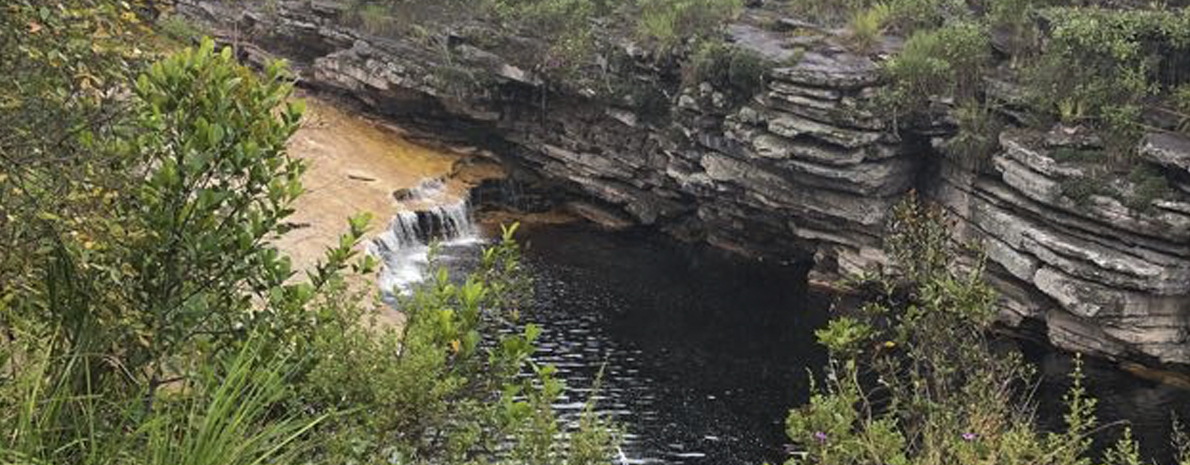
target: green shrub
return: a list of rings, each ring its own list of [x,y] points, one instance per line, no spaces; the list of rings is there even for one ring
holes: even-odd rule
[[[918,30],[933,28],[942,24],[944,7],[950,0],[793,0],[787,3],[787,10],[798,19],[820,22],[829,25],[833,25],[848,22],[854,27],[857,15],[862,15],[865,11],[887,4],[887,14],[881,22],[881,27],[889,27],[902,34],[908,35]],[[955,5],[952,9],[961,9],[960,5]]]
[[[927,110],[932,97],[949,97],[959,101],[978,99],[982,77],[990,59],[990,51],[987,34],[983,27],[974,23],[960,22],[937,29],[916,32],[907,41],[902,51],[885,63],[884,68],[892,83],[885,91],[884,100],[891,110],[901,115],[911,116]]]
[[[1014,60],[1020,57],[1027,57],[1035,53],[1040,31],[1036,23],[1036,13],[1038,8],[1057,2],[1051,0],[996,0],[987,2],[986,6],[989,25],[993,28],[1001,31],[1007,40],[1008,53],[1012,55]]]
[[[1173,190],[1164,174],[1159,167],[1146,164],[1139,164],[1130,171],[1128,179],[1131,184],[1131,192],[1126,196],[1124,202],[1128,207],[1138,211],[1150,211],[1154,208],[1153,202],[1171,195]]]
[[[831,353],[822,385],[814,386],[810,403],[790,412],[786,424],[787,435],[798,450],[787,464],[840,465],[885,464],[920,465],[1043,464],[1052,465],[1088,465],[1092,442],[1090,435],[1096,429],[1095,400],[1087,396],[1078,358],[1072,376],[1072,385],[1066,396],[1065,432],[1042,432],[1034,423],[1028,398],[1019,391],[1029,387],[1035,370],[1023,362],[1020,355],[994,349],[987,335],[997,312],[995,295],[982,277],[983,261],[977,250],[964,253],[953,244],[941,207],[918,205],[912,196],[896,207],[886,248],[895,264],[895,271],[874,277],[874,289],[884,290],[852,315],[838,317],[816,335]],[[1135,441],[1126,433],[1109,457],[1129,464],[1137,457]],[[969,267],[958,266],[960,253],[976,258]]]
[[[1190,16],[1183,10],[1110,10],[1095,8],[1049,8],[1040,13],[1050,24],[1050,39],[1037,61],[1028,71],[1026,78],[1039,111],[1057,115],[1069,123],[1089,122],[1109,131],[1116,152],[1127,152],[1140,132],[1140,106],[1146,98],[1164,88],[1174,88],[1185,80],[1186,71],[1182,58],[1190,49]]]
[[[1190,113],[1190,84],[1182,84],[1173,89],[1171,98],[1176,109],[1184,113]]]
[[[1104,179],[1096,175],[1090,175],[1088,176],[1076,176],[1064,179],[1059,184],[1061,194],[1081,205],[1087,204],[1092,196],[1098,195],[1103,196],[1109,196],[1114,194],[1115,192]]]
[[[70,156],[73,166],[84,168],[67,178],[58,164],[3,165],[3,170],[22,169],[20,197],[13,204],[34,207],[4,212],[22,220],[18,225],[4,224],[6,237],[37,237],[35,247],[9,249],[21,256],[21,286],[3,289],[4,325],[19,329],[20,339],[6,338],[0,351],[47,364],[13,365],[32,391],[0,381],[0,407],[26,406],[24,413],[0,416],[5,431],[21,430],[25,435],[0,437],[0,450],[16,451],[30,463],[187,463],[206,457],[212,465],[248,463],[273,456],[315,417],[301,419],[272,415],[273,399],[281,383],[243,347],[260,337],[283,337],[294,329],[292,311],[317,284],[286,286],[290,265],[266,241],[287,230],[284,220],[301,188],[302,163],[287,156],[285,147],[302,114],[301,103],[287,101],[292,86],[279,64],[256,73],[234,62],[229,48],[217,53],[210,39],[154,64],[127,86],[126,111],[80,131],[80,151]],[[38,211],[59,194],[88,209]],[[329,260],[327,267],[341,266],[341,261]],[[15,270],[0,269],[6,277]]]
[[[786,3],[786,10],[797,19],[809,21],[816,21],[828,24],[840,23],[856,12],[871,6],[871,0],[791,0]]]
[[[942,25],[945,18],[943,13],[948,8],[965,10],[965,5],[952,6],[953,0],[892,0],[889,5],[890,13],[888,21],[890,26],[902,35],[908,35],[921,30],[936,28]]]
[[[175,15],[172,15],[159,19],[156,24],[159,31],[163,34],[177,41],[187,44],[196,43],[202,36],[202,32],[192,24],[180,16]]]
[[[1082,176],[1074,176],[1062,180],[1059,185],[1062,194],[1080,204],[1084,204],[1094,195],[1115,198],[1127,207],[1138,212],[1150,212],[1154,209],[1153,202],[1171,195],[1173,190],[1166,177],[1159,167],[1146,164],[1138,164],[1132,168],[1127,177],[1127,186],[1112,181],[1116,177],[1114,173],[1101,167],[1093,172]],[[1085,163],[1106,162],[1107,154],[1100,151],[1080,151],[1061,156],[1068,161],[1073,156],[1075,160]]]
[[[1054,160],[1061,162],[1088,163],[1097,163],[1102,162],[1106,159],[1106,155],[1102,150],[1092,149],[1082,149],[1067,147],[1061,147],[1054,150],[1051,155]]]
[[[540,68],[548,78],[561,85],[574,84],[584,78],[583,69],[596,65],[596,56],[600,49],[598,41],[597,20],[610,14],[612,5],[606,2],[594,2],[586,0],[489,0],[497,18],[516,29],[518,33],[523,33],[544,39],[547,45],[540,48],[531,47],[517,51],[525,56],[519,57],[527,66]]]
[[[989,166],[992,155],[999,147],[999,135],[1004,126],[991,109],[973,100],[967,100],[954,109],[953,115],[958,123],[958,132],[948,140],[943,148],[945,154],[958,161],[960,165],[977,170]]]
[[[590,28],[589,22],[595,17],[608,14],[608,4],[583,0],[492,0],[498,16],[503,19],[516,22],[519,27],[547,37],[552,37],[562,33],[576,32],[575,29],[586,30]]]
[[[854,46],[861,51],[869,51],[877,44],[881,37],[887,20],[890,16],[891,10],[887,4],[880,3],[871,7],[854,12],[849,22],[849,37]]]
[[[751,97],[763,89],[764,78],[773,65],[752,50],[741,48],[719,41],[706,41],[699,48],[683,66],[683,85],[694,87],[704,82],[710,83],[717,89],[736,99]]]
[[[736,17],[743,7],[743,0],[641,0],[638,28],[641,35],[662,50],[672,50],[690,40],[698,41],[711,37],[719,32],[728,22]]]
[[[348,220],[347,233],[301,278],[290,268],[290,260],[271,244],[292,227],[286,222],[301,191],[304,165],[286,152],[304,105],[291,99],[292,84],[282,64],[270,64],[259,74],[233,61],[230,48],[217,51],[211,39],[153,64],[135,82],[123,99],[128,111],[79,128],[78,152],[61,144],[48,157],[69,156],[70,163],[15,163],[0,156],[6,202],[0,204],[0,461],[6,463],[248,465],[261,463],[494,463],[499,449],[530,463],[588,463],[609,456],[616,436],[590,411],[580,432],[565,439],[551,407],[562,391],[552,367],[529,364],[538,328],[516,322],[530,288],[512,237],[516,227],[506,228],[500,245],[483,250],[477,270],[460,283],[441,270],[399,307],[407,318],[400,328],[370,325],[366,294],[350,292],[347,269],[364,276],[375,270],[376,259],[358,254],[367,216]],[[58,114],[69,115],[69,102],[39,102]],[[20,108],[0,107],[0,120],[10,118]],[[64,90],[69,82],[51,82],[46,88]],[[59,195],[72,207],[60,210],[55,202]]]
[[[728,75],[728,80],[731,84],[730,88],[738,95],[750,97],[763,89],[764,79],[774,65],[753,50],[737,48],[731,57]]]

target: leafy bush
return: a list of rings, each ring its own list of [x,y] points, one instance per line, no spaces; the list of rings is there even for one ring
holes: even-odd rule
[[[772,66],[756,52],[717,41],[708,41],[703,44],[683,67],[683,84],[692,87],[704,82],[710,83],[717,88],[737,98],[750,97],[763,89],[764,78]]]
[[[1190,48],[1190,15],[1174,10],[1107,10],[1096,8],[1050,8],[1040,13],[1051,23],[1050,39],[1036,63],[1029,71],[1027,79],[1039,111],[1058,115],[1066,122],[1089,122],[1103,127],[1114,135],[1116,152],[1128,151],[1139,132],[1140,106],[1144,99],[1164,87],[1176,87],[1186,79],[1187,66],[1182,58]]]
[[[328,443],[315,457],[335,463],[364,462],[380,457],[399,457],[402,463],[463,463],[500,449],[501,444],[511,445],[510,458],[528,463],[566,463],[573,454],[601,455],[602,460],[610,456],[615,437],[597,417],[584,418],[588,430],[572,435],[573,441],[586,441],[579,447],[555,439],[562,431],[551,408],[563,388],[552,367],[532,365],[529,359],[541,329],[516,323],[525,290],[517,243],[512,238],[515,227],[506,229],[501,244],[484,251],[479,269],[460,284],[441,269],[430,276],[430,281],[399,305],[407,319],[402,327],[379,330],[359,323],[370,316],[357,304],[360,300],[340,287],[319,302],[320,328],[301,339],[308,362],[295,380],[296,396],[289,400],[293,409],[339,412],[316,430]],[[533,376],[521,377],[527,366],[532,368]]]
[[[196,43],[202,37],[202,33],[192,24],[176,14],[159,19],[156,23],[160,32],[173,39],[186,44]]]
[[[982,277],[983,266],[978,254],[969,269],[956,266],[959,250],[954,247],[940,207],[918,205],[912,197],[897,206],[887,247],[896,264],[896,273],[877,276],[873,288],[885,290],[853,316],[836,318],[816,335],[831,353],[824,385],[816,386],[809,404],[792,411],[786,422],[788,436],[800,450],[787,464],[852,465],[879,463],[916,465],[1042,463],[1052,465],[1086,465],[1092,443],[1089,435],[1096,429],[1095,401],[1087,396],[1078,363],[1066,399],[1065,432],[1042,432],[1034,426],[1029,407],[1018,391],[1026,387],[1034,371],[1015,354],[993,350],[986,335],[996,313],[995,296]],[[1135,443],[1127,433],[1108,455],[1109,463],[1132,463],[1137,456]]]
[[[5,463],[241,465],[263,463],[483,463],[519,459],[529,463],[587,464],[610,457],[616,435],[590,411],[581,429],[564,439],[551,407],[563,388],[551,368],[529,362],[538,328],[515,321],[527,287],[510,227],[498,246],[484,250],[478,270],[460,283],[442,271],[400,307],[407,319],[399,329],[369,326],[371,300],[349,288],[346,271],[368,274],[377,262],[356,252],[367,228],[367,217],[351,218],[346,234],[304,278],[296,278],[287,258],[269,243],[290,229],[286,221],[301,190],[302,162],[289,157],[285,149],[302,116],[302,103],[290,99],[292,85],[282,65],[272,64],[259,75],[233,61],[229,48],[218,52],[210,39],[152,65],[131,86],[127,112],[77,128],[78,152],[65,152],[71,163],[40,163],[60,154],[43,150],[18,159],[25,144],[0,145],[6,201],[0,205],[0,239],[8,252],[0,262],[0,313],[6,336],[0,343],[0,429],[0,457]],[[68,115],[69,103],[41,101],[47,107]],[[70,82],[44,81],[49,89],[67,89]],[[56,210],[59,194],[75,207]],[[18,109],[3,107],[0,118],[10,118]]]
[[[1087,176],[1077,176],[1064,179],[1059,183],[1059,188],[1062,195],[1073,200],[1077,203],[1081,205],[1087,204],[1092,196],[1098,195],[1105,196],[1109,196],[1114,194],[1115,190],[1108,185],[1108,182],[1099,175],[1089,175]]]
[[[1168,196],[1174,191],[1159,167],[1145,164],[1139,164],[1132,169],[1128,178],[1132,185],[1130,195],[1125,196],[1125,204],[1132,209],[1140,211],[1150,211],[1154,208],[1152,202]]]
[[[892,82],[884,94],[884,100],[896,114],[911,116],[926,111],[932,97],[950,97],[960,101],[975,100],[981,87],[981,79],[990,59],[990,51],[986,32],[978,23],[960,22],[937,29],[917,32],[908,39],[902,51],[885,63],[885,70]]]
[[[213,464],[248,463],[276,456],[316,419],[273,415],[274,399],[284,389],[271,362],[261,364],[255,335],[281,337],[293,326],[290,312],[317,284],[285,286],[289,264],[264,242],[283,230],[290,202],[300,193],[301,163],[288,158],[284,148],[301,115],[300,103],[286,103],[290,85],[277,65],[258,75],[232,61],[229,49],[217,54],[209,39],[198,50],[188,49],[151,67],[131,86],[128,111],[77,130],[81,152],[44,152],[46,158],[71,155],[72,164],[10,164],[14,158],[4,157],[3,171],[17,173],[14,203],[5,203],[5,216],[21,221],[1,224],[4,239],[31,238],[32,248],[11,248],[23,264],[21,269],[0,268],[0,276],[18,276],[0,297],[5,327],[20,328],[0,345],[17,374],[0,380],[0,407],[20,414],[0,416],[5,430],[25,433],[0,439],[0,450],[13,451],[27,463],[187,463],[204,458]],[[87,209],[43,211],[58,194]]]
[[[1153,202],[1168,196],[1174,191],[1160,167],[1146,164],[1137,164],[1128,173],[1126,184],[1117,180],[1118,175],[1111,170],[1101,168],[1081,176],[1074,176],[1063,179],[1059,185],[1062,194],[1080,204],[1086,203],[1094,195],[1115,198],[1128,208],[1140,212],[1150,212],[1154,209]],[[1079,160],[1086,162],[1102,161],[1107,159],[1101,151],[1071,155],[1077,156]]]

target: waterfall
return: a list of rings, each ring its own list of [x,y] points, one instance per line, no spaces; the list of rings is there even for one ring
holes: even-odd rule
[[[479,229],[473,221],[469,201],[466,195],[455,198],[448,192],[446,183],[439,179],[422,180],[416,187],[401,191],[400,203],[402,208],[392,220],[386,230],[373,239],[368,251],[382,260],[379,283],[383,292],[403,294],[408,293],[413,285],[421,281],[428,265],[430,244],[436,241],[444,248],[474,244],[481,241]]]

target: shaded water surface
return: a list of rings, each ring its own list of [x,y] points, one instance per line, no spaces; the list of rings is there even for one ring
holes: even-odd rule
[[[632,233],[613,234],[594,231],[582,226],[559,226],[526,231],[526,261],[536,281],[536,305],[527,318],[543,325],[540,360],[555,363],[572,389],[560,407],[573,411],[581,407],[591,381],[601,366],[607,366],[599,409],[612,413],[629,428],[625,456],[635,462],[726,464],[783,461],[783,421],[788,408],[804,399],[808,391],[806,369],[820,367],[826,355],[814,342],[813,331],[825,322],[828,298],[806,290],[803,270],[788,266],[760,264],[724,256],[721,252]]]
[[[742,260],[705,247],[684,245],[647,233],[608,233],[591,229],[587,224],[531,227],[520,235],[526,245],[525,262],[535,281],[535,299],[525,318],[544,327],[536,360],[556,364],[569,389],[557,405],[565,420],[573,421],[591,393],[589,389],[601,368],[606,370],[597,410],[618,419],[627,429],[624,457],[628,463],[704,464],[719,465],[781,463],[786,459],[783,422],[789,408],[807,401],[809,370],[820,372],[826,356],[813,337],[814,330],[825,324],[832,297],[805,288],[804,269]],[[1172,463],[1169,441],[1171,415],[1190,419],[1190,391],[1133,377],[1104,362],[1088,361],[1085,369],[1089,393],[1098,398],[1101,425],[1124,420],[1131,424],[1145,456],[1163,464]],[[1027,358],[1038,366],[1042,378],[1033,396],[1043,428],[1060,430],[1072,358],[1045,346],[1024,346]],[[447,247],[442,260],[459,271],[473,266],[477,245]],[[1100,441],[1114,441],[1122,427],[1114,425],[1099,434]]]
[[[1184,424],[1190,419],[1190,390],[1173,385],[1139,378],[1121,370],[1114,364],[1102,360],[1085,359],[1083,367],[1087,392],[1097,400],[1096,413],[1104,429],[1095,437],[1099,451],[1117,441],[1126,425],[1131,428],[1139,444],[1142,455],[1158,464],[1175,464],[1174,450],[1171,440],[1173,418]],[[1063,427],[1062,416],[1066,411],[1061,397],[1070,388],[1069,374],[1074,370],[1075,360],[1069,355],[1047,347],[1026,345],[1025,350],[1028,359],[1037,366],[1041,379],[1037,395],[1039,423],[1046,429],[1059,430]]]

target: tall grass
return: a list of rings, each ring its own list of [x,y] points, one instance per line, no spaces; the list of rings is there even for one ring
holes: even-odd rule
[[[124,437],[108,437],[104,415],[113,409],[109,399],[104,398],[96,387],[87,382],[79,383],[74,381],[88,379],[82,354],[53,355],[55,347],[42,341],[53,338],[20,337],[4,346],[5,369],[8,373],[0,385],[0,425],[5,433],[0,439],[0,463],[53,464],[70,462],[84,464],[103,464],[115,462],[125,450]]]
[[[884,3],[879,3],[870,7],[856,11],[852,15],[849,22],[850,39],[855,47],[861,51],[868,51],[876,46],[882,35],[887,22],[891,15],[892,11],[889,5]]]
[[[288,360],[281,358],[270,359],[262,356],[256,344],[250,342],[225,367],[206,367],[201,369],[201,377],[189,386],[196,392],[176,393],[180,399],[168,408],[155,411],[152,419],[143,424],[142,433],[147,439],[145,465],[254,465],[266,463],[288,463],[306,446],[301,440],[306,433],[327,418],[327,414],[311,419],[288,413],[279,414],[273,410],[288,396],[284,373],[294,370]]]
[[[646,38],[662,48],[673,48],[689,40],[698,41],[718,31],[731,20],[737,17],[743,6],[743,0],[642,0],[641,11],[638,21],[638,30]]]
[[[76,385],[69,380],[89,378],[75,375],[87,366],[78,353],[60,358],[52,357],[48,346],[25,345],[18,362],[8,358],[13,376],[4,381],[0,404],[4,408],[0,423],[5,432],[0,441],[0,464],[31,464],[228,465],[251,465],[288,462],[309,445],[306,434],[327,417],[327,413],[311,419],[278,411],[288,393],[284,375],[295,368],[287,359],[262,357],[258,342],[250,342],[222,363],[200,369],[196,378],[163,389],[155,402],[149,403],[145,391],[130,391],[121,396],[113,389],[99,389],[86,383]]]

